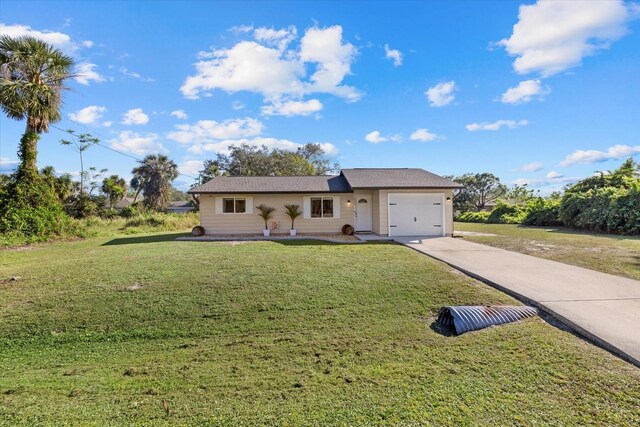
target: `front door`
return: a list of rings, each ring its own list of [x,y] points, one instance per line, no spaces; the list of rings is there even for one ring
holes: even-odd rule
[[[371,231],[372,225],[372,216],[371,201],[369,196],[355,196],[356,203],[355,212],[355,231]]]

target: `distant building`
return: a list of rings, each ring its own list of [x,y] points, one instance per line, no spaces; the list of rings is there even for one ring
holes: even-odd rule
[[[167,208],[167,212],[172,213],[183,214],[195,210],[195,207],[188,201],[172,201]]]

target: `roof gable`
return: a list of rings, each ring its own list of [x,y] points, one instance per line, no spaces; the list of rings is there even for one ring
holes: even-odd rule
[[[347,180],[352,188],[372,189],[379,188],[383,189],[420,188],[460,188],[463,186],[450,180],[422,169],[416,168],[359,168],[355,169],[344,169],[340,172]]]

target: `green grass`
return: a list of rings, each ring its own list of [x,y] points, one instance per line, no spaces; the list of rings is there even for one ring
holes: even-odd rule
[[[361,425],[639,425],[640,370],[594,346],[537,318],[453,337],[439,334],[429,328],[440,306],[454,304],[516,304],[510,297],[451,270],[445,265],[406,248],[390,244],[331,244],[306,241],[233,243],[175,242],[175,234],[155,234],[37,245],[28,249],[0,251],[0,278],[19,276],[20,280],[0,282],[0,425]]]
[[[457,223],[455,225],[455,231],[469,231],[490,234],[495,236],[476,236],[464,235],[464,239],[471,241],[556,261],[633,279],[640,280],[640,237],[607,235],[576,231],[557,227],[525,227],[517,225],[499,224]]]

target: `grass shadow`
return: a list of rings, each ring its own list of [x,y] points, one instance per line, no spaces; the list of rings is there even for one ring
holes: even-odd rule
[[[286,246],[326,246],[349,245],[358,245],[356,246],[364,245],[387,244],[396,244],[395,242],[387,241],[348,242],[350,241],[343,242],[322,240],[318,239],[313,239],[296,239],[268,240],[271,242],[277,243]]]
[[[137,236],[117,238],[104,243],[100,246],[124,245],[131,244],[136,244],[153,243],[173,241],[178,237],[189,236],[191,233],[171,233],[167,234],[160,234]]]
[[[521,224],[516,226],[518,228],[550,232],[551,233],[558,234],[577,235],[597,237],[604,237],[619,240],[624,240],[628,239],[635,240],[640,240],[640,236],[634,235],[615,234],[611,233],[583,230],[557,226],[550,227],[540,226],[526,226]]]

